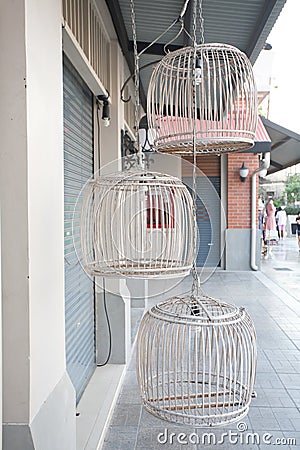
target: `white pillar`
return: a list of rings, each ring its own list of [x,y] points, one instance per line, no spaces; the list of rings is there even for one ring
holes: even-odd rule
[[[4,449],[25,450],[32,448],[47,450],[75,450],[75,399],[73,387],[66,373],[65,354],[63,224],[63,117],[62,94],[61,0],[46,0],[40,3],[33,0],[18,0],[14,2],[2,2],[0,8],[0,37],[1,45],[0,60],[1,80],[0,133],[2,142],[0,149],[0,191],[2,207],[3,334],[3,392]]]
[[[2,396],[3,392],[2,387],[2,378],[3,380],[2,373],[3,369],[2,358],[2,282],[1,261],[1,210],[1,204],[0,206],[0,364],[0,416],[0,450],[2,450],[2,425],[1,427],[2,421]]]

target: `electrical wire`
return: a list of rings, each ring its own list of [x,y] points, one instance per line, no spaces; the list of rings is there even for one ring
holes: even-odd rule
[[[180,36],[180,34],[184,32],[192,41],[193,39],[189,33],[184,26],[183,18],[186,12],[187,7],[190,0],[185,0],[184,4],[178,17],[174,20],[172,22],[167,28],[148,45],[138,53],[136,43],[134,45],[134,50],[136,53],[136,58],[139,59],[141,55],[142,55],[150,48],[156,43],[169,31],[178,23],[180,23],[180,29],[176,35],[169,41],[164,46],[164,52],[167,53],[167,47],[175,40]],[[136,77],[136,70],[135,73],[131,74],[126,80],[123,85],[121,89],[121,99],[125,104],[131,100],[131,95],[125,100],[123,96],[123,92],[126,86],[131,79]],[[153,61],[144,65],[139,67],[138,71],[142,70],[152,65],[157,64],[161,59]],[[135,14],[134,13],[134,5],[132,1],[131,6],[131,13],[133,22],[133,26],[135,29],[134,18]],[[134,30],[133,37],[136,32]]]
[[[105,279],[103,277],[103,303],[105,315],[107,323],[109,338],[108,354],[106,359],[103,363],[99,364],[98,362],[97,367],[101,367],[105,366],[108,362],[110,358],[111,354],[112,346],[112,338],[111,327],[108,313],[106,299]]]
[[[108,362],[110,358],[112,349],[112,337],[111,326],[108,312],[107,308],[106,295],[105,282],[105,278],[103,278],[103,303],[105,316],[107,325],[108,333],[108,353],[106,358],[104,362],[99,364],[100,363],[96,364],[97,367],[101,367],[105,366]],[[100,147],[101,135],[100,118],[99,120],[100,103],[98,99],[97,100],[97,131],[98,137],[97,135],[98,140],[97,145],[98,168],[98,172],[100,175],[100,163],[101,165],[100,156]]]

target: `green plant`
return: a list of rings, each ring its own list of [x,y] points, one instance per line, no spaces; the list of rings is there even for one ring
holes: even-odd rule
[[[285,209],[286,213],[289,215],[297,215],[300,209],[300,207],[288,206]]]
[[[285,191],[287,195],[287,203],[292,204],[300,200],[300,174],[293,174],[295,175],[290,175],[286,183],[286,186]]]

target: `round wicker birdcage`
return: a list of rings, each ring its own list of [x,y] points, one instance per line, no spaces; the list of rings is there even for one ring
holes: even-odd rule
[[[83,266],[90,275],[96,275],[116,277],[123,276],[138,278],[147,278],[156,277],[165,278],[183,276],[189,274],[194,258],[193,242],[194,238],[194,223],[192,201],[190,194],[184,184],[177,178],[157,173],[149,173],[135,170],[130,172],[120,173],[96,178],[87,184],[83,202],[81,218],[81,246]]]
[[[204,295],[198,296],[188,295],[184,297],[174,297],[155,306],[145,314],[140,325],[137,343],[137,374],[143,404],[149,412],[159,417],[170,421],[199,427],[224,425],[239,420],[247,414],[253,392],[256,369],[256,336],[253,322],[244,308],[239,308]]]
[[[233,46],[215,43],[209,43],[185,48],[166,54],[155,67],[149,84],[147,102],[148,107],[147,112],[149,128],[153,130],[154,140],[154,147],[160,152],[184,154],[193,152],[193,137],[194,123],[196,130],[196,153],[212,153],[219,154],[244,150],[253,147],[257,120],[257,92],[251,64],[245,54]]]

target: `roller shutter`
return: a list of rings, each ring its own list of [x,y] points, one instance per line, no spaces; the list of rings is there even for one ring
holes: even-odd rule
[[[197,223],[200,239],[197,257],[197,267],[216,267],[220,265],[221,252],[220,239],[220,231],[221,211],[220,206],[221,188],[220,165],[220,158],[216,155],[202,155],[197,157],[197,167],[206,175],[207,179],[202,176],[197,176],[197,192],[200,192],[200,199],[197,195]],[[192,186],[192,168],[184,164],[182,166],[182,179],[188,186]],[[183,158],[192,164],[193,158],[191,155]]]
[[[79,216],[78,212],[74,217],[74,226],[72,230],[73,211],[80,192],[86,182],[93,174],[93,99],[92,94],[66,57],[64,63],[63,81],[64,115],[64,237],[65,259],[65,309],[66,343],[66,354],[67,370],[76,391],[77,401],[79,400],[95,368],[95,324],[94,301],[94,283],[85,273],[78,260],[73,242],[73,237],[77,243],[80,237]]]

